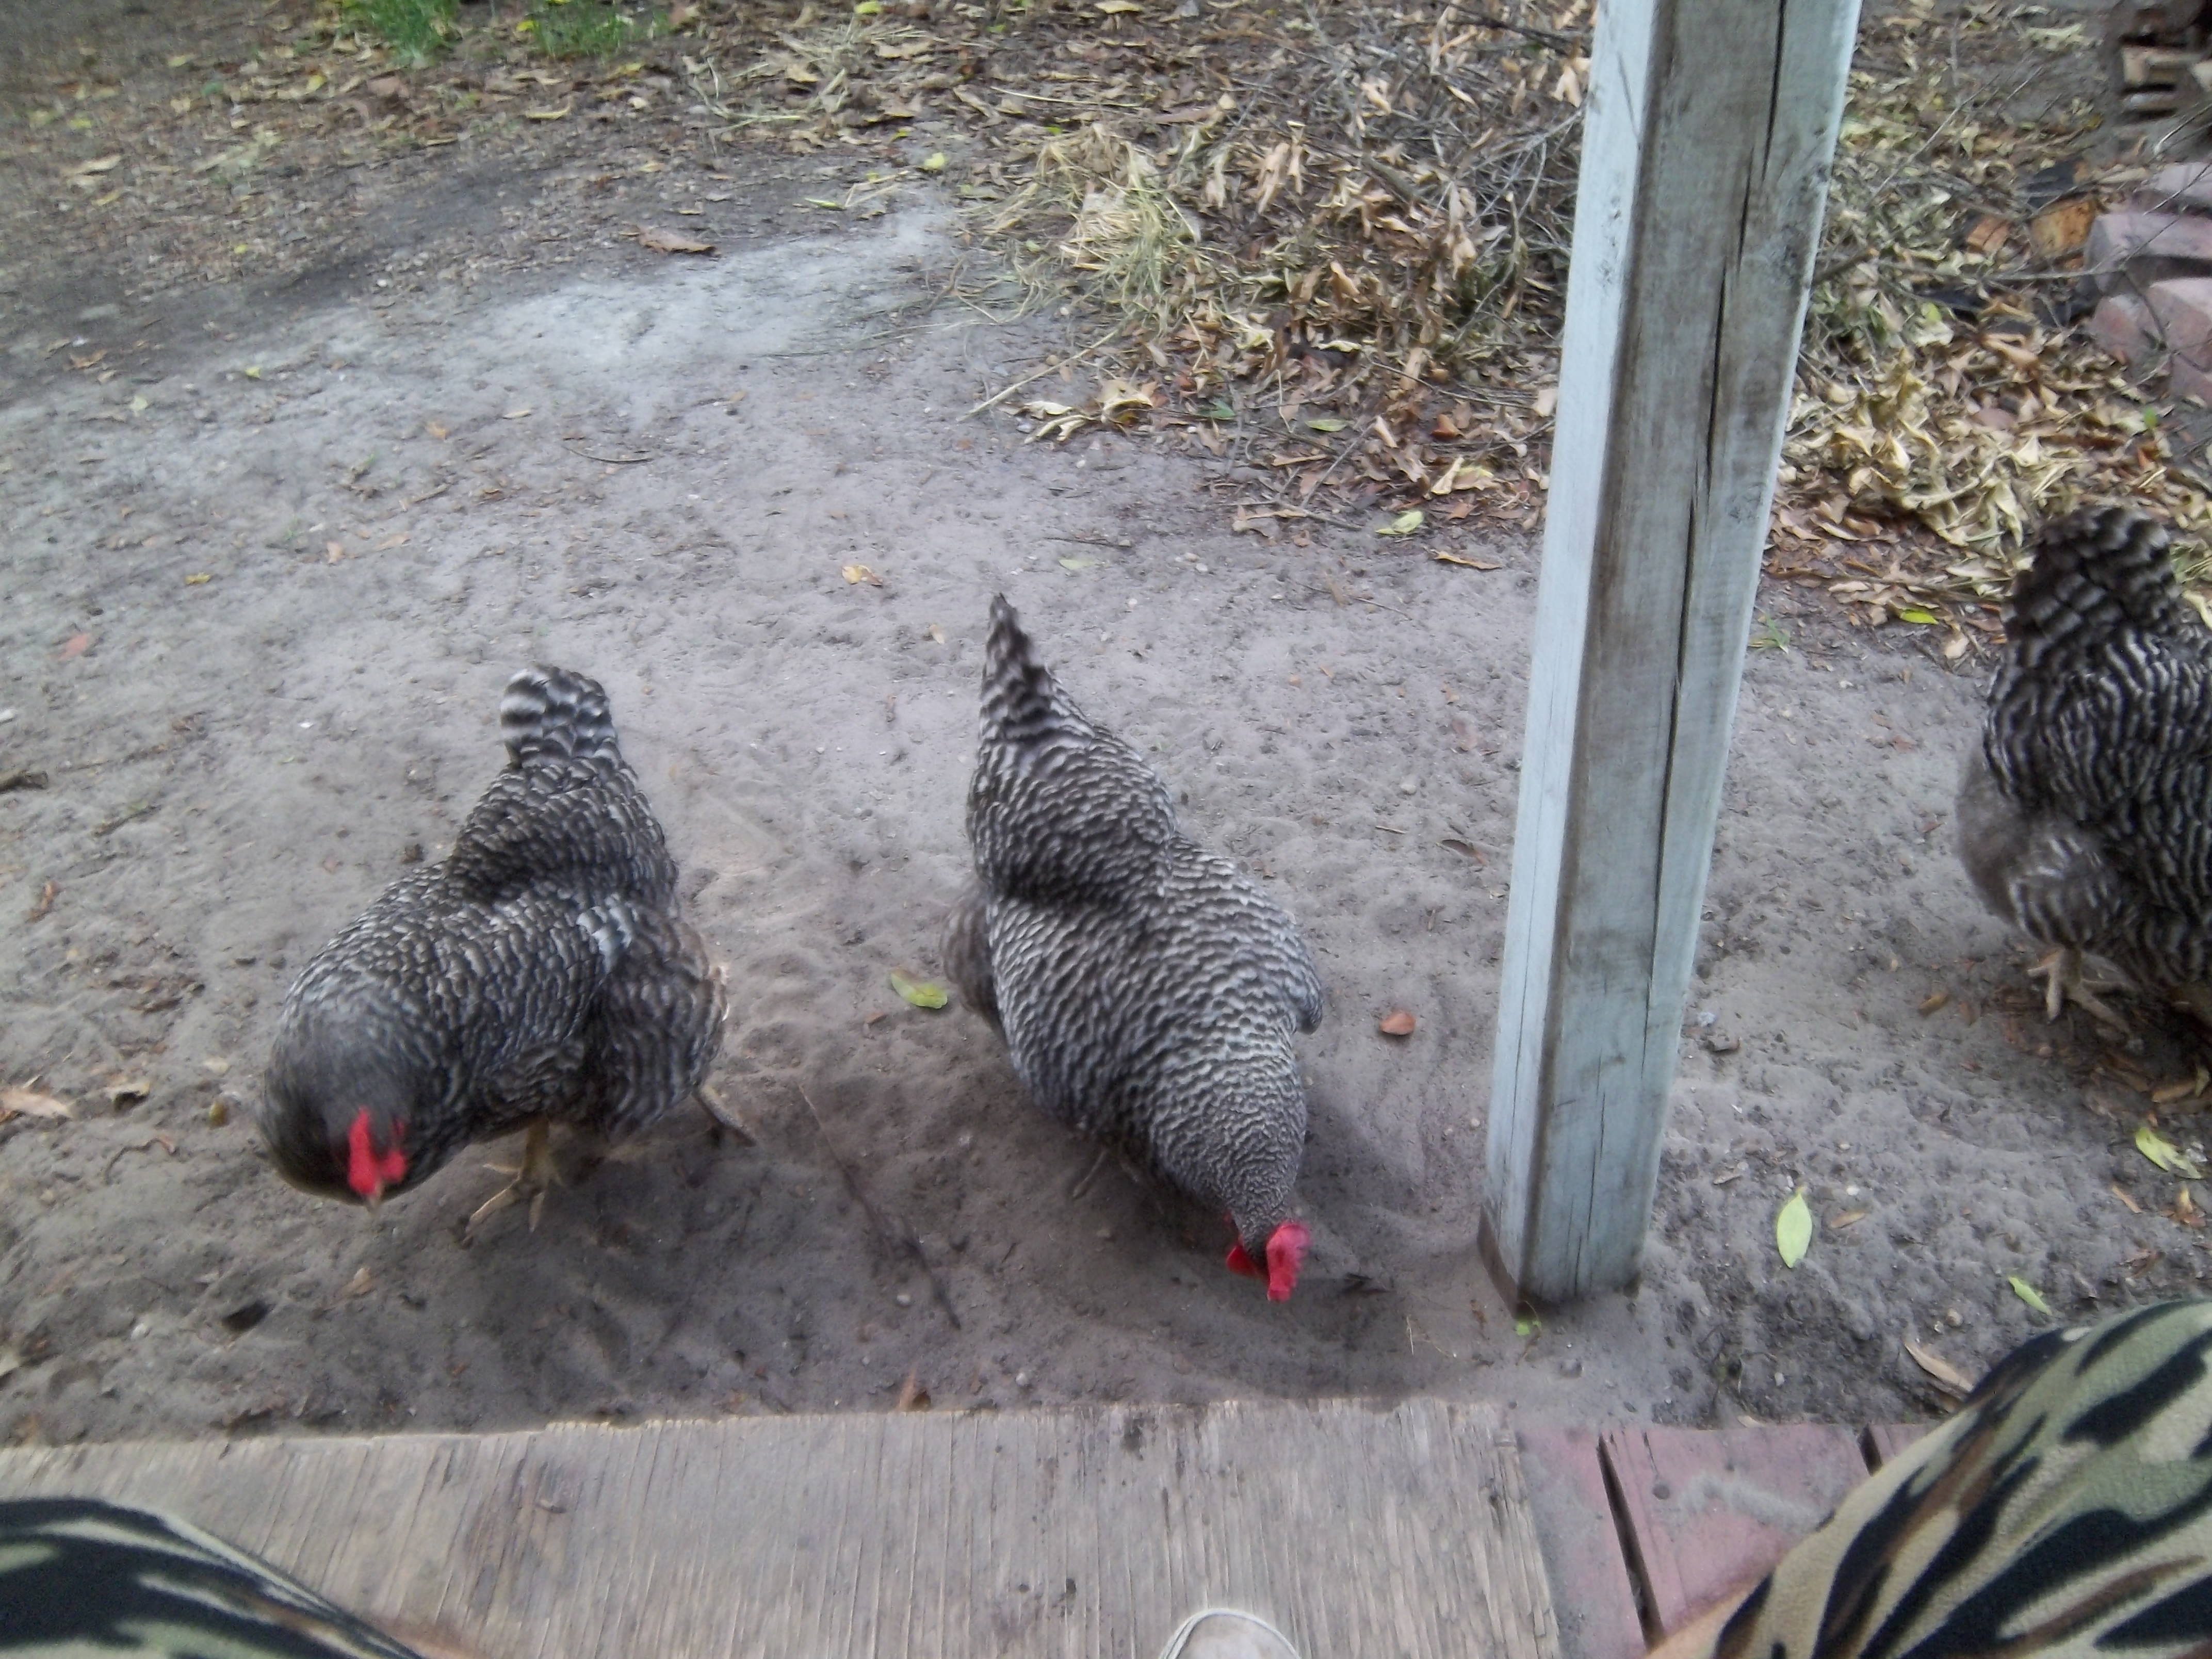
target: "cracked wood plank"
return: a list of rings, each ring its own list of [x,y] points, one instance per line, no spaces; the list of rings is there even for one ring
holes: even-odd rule
[[[1420,1659],[1561,1659],[1557,1627],[1514,1438],[1495,1407],[1411,1400],[1387,1408],[1362,1401],[1237,1402],[1205,1408],[1133,1407],[1054,1412],[818,1416],[607,1426],[576,1425],[516,1433],[94,1445],[0,1452],[0,1496],[87,1495],[174,1512],[269,1560],[362,1615],[500,1659],[838,1656],[1091,1659],[1156,1651],[1187,1612],[1224,1602],[1267,1615],[1310,1654],[1388,1654]]]

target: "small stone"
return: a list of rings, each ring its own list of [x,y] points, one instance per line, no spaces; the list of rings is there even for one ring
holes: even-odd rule
[[[1020,1389],[1026,1389],[1031,1386],[1031,1379],[1027,1370],[1017,1371],[1014,1380],[1016,1386]]]
[[[894,1299],[896,1305],[902,1308],[910,1308],[912,1304],[912,1296],[903,1291],[896,1294]]]
[[[1401,794],[1411,796],[1418,793],[1419,787],[1419,779],[1416,776],[1409,776],[1401,781],[1400,787]]]

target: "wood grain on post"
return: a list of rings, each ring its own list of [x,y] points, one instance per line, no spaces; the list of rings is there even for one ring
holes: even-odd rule
[[[1639,1269],[1746,641],[1856,24],[1856,0],[1600,0],[1581,166],[1490,1115],[1485,1237],[1493,1263],[1520,1295],[1561,1300],[1628,1284]]]

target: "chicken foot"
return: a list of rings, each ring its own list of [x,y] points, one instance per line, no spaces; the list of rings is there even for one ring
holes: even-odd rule
[[[2069,1000],[2078,1005],[2100,1021],[2122,1032],[2130,1030],[2126,1021],[2096,994],[2119,988],[2119,981],[2100,979],[2093,981],[2085,976],[2085,956],[2071,947],[2060,947],[2027,970],[2029,978],[2045,980],[2045,1006],[2047,1020],[2057,1021]]]
[[[485,1167],[514,1178],[481,1205],[470,1217],[463,1236],[471,1238],[479,1226],[491,1215],[529,1197],[529,1228],[537,1231],[548,1191],[560,1182],[557,1167],[551,1154],[549,1122],[542,1118],[532,1121],[526,1132],[522,1156],[518,1165],[489,1164]]]

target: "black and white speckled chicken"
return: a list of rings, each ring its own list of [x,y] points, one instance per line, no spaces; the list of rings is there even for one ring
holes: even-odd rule
[[[1992,908],[2052,951],[2033,972],[2047,980],[2047,1011],[2054,1019],[2069,996],[2101,1018],[2118,1023],[2081,977],[2085,954],[2104,957],[2146,992],[2184,1001],[2212,1020],[2212,636],[2183,599],[2163,528],[2124,508],[2080,511],[2047,526],[2014,586],[2005,616],[2008,645],[1989,696],[1981,744],[1964,767],[1957,813],[1962,859],[1977,889]]]
[[[1291,919],[1229,862],[1179,832],[1167,787],[1129,745],[1087,720],[1036,656],[1011,605],[1000,595],[992,604],[982,685],[980,749],[966,811],[976,875],[948,921],[946,966],[969,1003],[1000,1025],[1024,1086],[1045,1110],[1200,1200],[1224,1209],[1237,1235],[1229,1267],[1266,1280],[1272,1300],[1289,1297],[1307,1246],[1307,1229],[1289,1215],[1306,1133],[1307,1105],[1291,1036],[1315,1029],[1322,1015],[1323,989],[1308,947]]]
[[[679,909],[676,864],[634,775],[622,758],[603,688],[582,676],[544,667],[515,675],[501,702],[501,727],[510,761],[467,817],[447,860],[398,882],[307,966],[289,992],[267,1079],[260,1127],[280,1172],[309,1192],[371,1204],[422,1181],[465,1145],[530,1127],[516,1182],[486,1202],[470,1223],[528,1194],[533,1226],[552,1172],[546,1124],[556,1118],[612,1139],[648,1125],[698,1091],[719,1048],[726,1004],[721,975]]]

